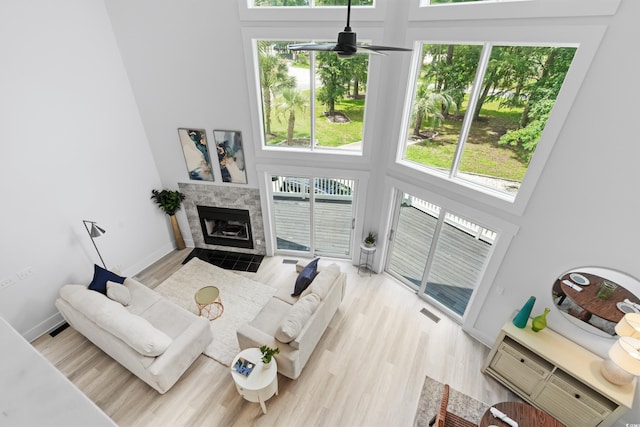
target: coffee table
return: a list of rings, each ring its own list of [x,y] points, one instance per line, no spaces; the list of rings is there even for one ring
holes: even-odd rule
[[[198,310],[198,316],[202,316],[205,312],[205,317],[210,320],[214,320],[220,317],[224,311],[224,307],[221,301],[219,289],[213,286],[206,286],[197,291],[194,297]]]
[[[538,409],[531,405],[519,402],[500,402],[492,406],[505,414],[510,418],[518,423],[518,427],[565,427],[562,423],[543,411]],[[511,427],[500,419],[494,417],[488,409],[483,415],[479,423],[479,427],[487,427],[491,426],[504,427]]]
[[[267,413],[265,402],[274,395],[278,395],[277,364],[274,357],[267,368],[261,360],[262,354],[258,348],[249,348],[240,352],[233,360],[230,370],[238,392],[245,399],[251,402],[255,402],[260,403],[263,413]],[[255,364],[255,366],[248,376],[241,374],[234,369],[234,366],[240,357]]]

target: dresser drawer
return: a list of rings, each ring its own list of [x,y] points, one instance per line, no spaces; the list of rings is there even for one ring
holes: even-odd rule
[[[539,384],[543,383],[550,374],[553,368],[553,365],[510,338],[505,337],[504,341],[500,344],[498,349],[490,363],[489,367],[518,389],[526,394],[531,395]]]
[[[534,397],[534,402],[550,414],[566,424],[572,426],[595,426],[605,419],[619,406],[584,384],[560,370],[556,370],[549,379],[545,388],[540,391],[539,395]]]

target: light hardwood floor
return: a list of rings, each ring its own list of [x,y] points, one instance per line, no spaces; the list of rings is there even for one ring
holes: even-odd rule
[[[464,333],[458,325],[418,298],[415,293],[386,275],[359,276],[356,268],[345,262],[339,262],[341,269],[348,273],[346,297],[298,380],[291,380],[279,375],[279,394],[267,401],[268,414],[263,415],[258,404],[247,402],[238,395],[228,368],[202,354],[172,389],[162,396],[133,375],[71,328],[53,337],[45,334],[32,344],[120,426],[412,426],[424,379],[427,375],[488,404],[506,400],[509,392],[479,371],[489,350]],[[188,253],[188,249],[171,253],[135,277],[153,288],[181,266],[181,262]],[[282,257],[266,258],[257,273],[242,273],[266,283],[282,269],[292,269],[294,265],[282,263]],[[436,323],[419,311],[424,307],[442,319]]]

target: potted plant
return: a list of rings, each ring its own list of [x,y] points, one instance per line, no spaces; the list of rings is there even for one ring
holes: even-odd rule
[[[365,236],[364,242],[365,246],[370,247],[376,246],[375,245],[377,235],[371,231],[370,231],[366,237]]]
[[[152,192],[151,198],[160,208],[163,212],[169,216],[176,241],[176,245],[179,250],[184,249],[186,246],[179,227],[175,214],[181,207],[182,202],[185,198],[184,194],[177,191],[168,190],[164,189],[160,191],[154,189]]]
[[[259,349],[262,354],[262,358],[261,359],[263,363],[265,368],[269,368],[273,355],[278,354],[279,354],[279,347],[271,348],[265,345],[264,345],[259,348]]]

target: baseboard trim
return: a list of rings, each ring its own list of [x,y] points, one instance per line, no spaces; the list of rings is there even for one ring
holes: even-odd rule
[[[59,312],[57,312],[21,335],[29,342],[32,342],[41,336],[46,334],[53,330],[58,328],[63,325],[66,321]]]

